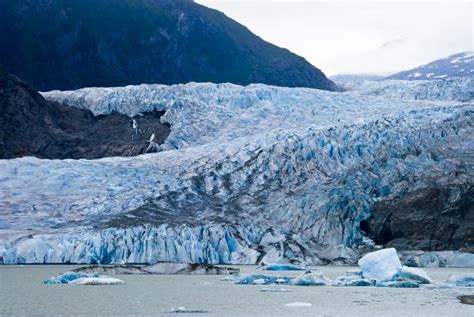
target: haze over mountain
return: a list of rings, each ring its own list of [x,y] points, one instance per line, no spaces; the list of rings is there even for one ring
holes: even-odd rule
[[[457,77],[474,76],[474,52],[470,51],[466,52],[463,52],[448,56],[448,57],[436,60],[424,65],[408,70],[391,75],[385,78],[386,79],[415,80],[430,80],[443,79]]]
[[[245,27],[217,11],[186,0],[75,0],[71,1],[63,0],[47,1],[5,0],[0,2],[0,36],[5,44],[0,47],[0,63],[9,72],[32,84],[37,90],[70,89],[92,86],[122,86],[131,84],[152,83],[172,84],[190,82],[229,82],[239,84],[260,83],[293,87],[309,87],[336,91],[336,86],[318,69],[299,56],[265,41],[252,33]]]

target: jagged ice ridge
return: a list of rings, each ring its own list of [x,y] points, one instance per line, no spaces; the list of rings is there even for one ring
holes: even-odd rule
[[[375,96],[361,91],[334,93],[304,88],[282,88],[262,85],[202,84],[171,85],[145,85],[116,88],[89,88],[76,91],[44,93],[45,97],[72,106],[89,109],[96,115],[117,111],[133,117],[154,109],[167,111],[162,120],[171,124],[171,132],[160,152],[129,158],[108,158],[97,160],[44,160],[29,158],[0,161],[0,180],[3,196],[0,202],[0,263],[148,263],[158,261],[171,261],[205,263],[241,263],[274,262],[281,258],[306,264],[354,263],[358,257],[358,247],[371,243],[360,230],[359,223],[370,216],[371,206],[379,200],[436,184],[472,182],[474,174],[473,104],[464,100],[465,90],[446,99],[434,93],[421,100],[395,98],[393,92]]]

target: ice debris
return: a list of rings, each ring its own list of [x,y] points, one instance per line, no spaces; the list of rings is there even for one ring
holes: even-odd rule
[[[468,287],[474,287],[474,275],[472,276],[461,276],[453,275],[448,279],[447,283],[450,284],[457,286]]]
[[[209,310],[197,309],[188,309],[184,307],[179,307],[177,308],[172,308],[168,310],[165,310],[162,312],[167,313],[191,313],[189,314],[196,313],[207,313],[211,312]]]
[[[77,285],[121,285],[125,284],[125,282],[119,279],[105,276],[101,276],[99,277],[88,277],[76,279],[69,282],[68,284]]]
[[[402,280],[400,281],[393,281],[381,282],[377,282],[375,286],[380,287],[384,287],[403,288],[418,288],[420,284],[414,281],[406,280]]]
[[[301,286],[322,286],[330,284],[330,280],[326,277],[325,277],[323,273],[319,271],[308,270],[297,277],[291,282],[292,285]]]
[[[108,277],[109,276],[100,275],[96,272],[92,273],[67,272],[60,275],[51,277],[43,282],[45,284],[59,284],[82,285],[114,285],[125,284],[125,282],[119,279]]]
[[[312,305],[311,303],[301,302],[294,302],[292,303],[288,303],[284,305],[287,307],[311,307]]]
[[[256,274],[250,274],[248,275],[240,278],[234,283],[239,284],[247,285],[256,284],[260,285],[281,284],[289,284],[292,278],[291,277],[281,276],[272,275]]]
[[[290,290],[283,288],[263,288],[262,287],[261,292],[291,292]]]
[[[278,263],[270,263],[265,266],[265,270],[282,271],[301,271],[305,270],[305,268],[300,266],[290,264]]]
[[[433,281],[423,269],[404,266],[402,266],[402,267],[397,275],[397,277],[404,279],[407,279],[416,281],[421,284],[426,284],[433,283]]]
[[[60,275],[51,277],[43,282],[45,284],[67,284],[72,281],[77,279],[84,278],[94,278],[99,277],[99,273],[86,273],[70,272],[66,272]]]
[[[337,277],[334,281],[331,282],[331,285],[336,286],[372,286],[376,285],[374,280],[366,279],[362,277],[362,272],[360,271],[355,272],[353,271],[348,271],[345,275]]]
[[[384,287],[407,288],[417,288],[421,284],[428,284],[434,282],[423,269],[403,266],[401,264],[396,251],[394,248],[388,248],[369,253],[364,256],[359,260],[360,272],[349,272],[345,275],[338,278],[331,284],[337,286],[373,286]]]

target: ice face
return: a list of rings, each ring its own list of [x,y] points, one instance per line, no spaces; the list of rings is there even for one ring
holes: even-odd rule
[[[397,99],[383,94],[354,92],[334,93],[309,89],[271,87],[263,85],[193,84],[171,86],[145,85],[116,88],[91,88],[70,92],[51,92],[44,95],[69,105],[90,109],[97,115],[116,111],[132,116],[155,109],[167,111],[162,120],[170,123],[172,132],[159,152],[130,158],[109,158],[97,160],[44,160],[29,158],[0,161],[0,185],[3,197],[0,201],[0,263],[152,263],[158,261],[253,264],[260,260],[266,264],[281,259],[291,263],[322,264],[332,261],[354,263],[358,257],[357,247],[371,243],[360,229],[360,223],[369,217],[374,203],[387,197],[405,195],[409,190],[457,182],[466,183],[474,179],[470,150],[474,148],[474,105],[440,97],[433,92],[422,101]],[[446,84],[455,92],[457,83]]]
[[[389,248],[373,252],[367,254],[360,259],[358,263],[362,271],[362,274],[364,278],[372,279],[383,282],[384,281],[389,281],[393,280],[396,275],[401,271],[402,267],[396,251],[394,248]]]

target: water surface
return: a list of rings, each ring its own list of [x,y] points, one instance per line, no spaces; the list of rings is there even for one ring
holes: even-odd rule
[[[122,275],[116,276],[125,281],[127,285],[100,286],[46,285],[41,282],[47,278],[75,268],[77,266],[57,265],[8,266],[4,265],[0,267],[0,316],[181,316],[163,311],[182,306],[191,309],[203,309],[211,312],[202,314],[182,314],[185,316],[374,316],[474,316],[474,306],[461,304],[457,296],[462,295],[474,295],[474,288],[440,288],[400,289],[369,287],[311,287],[281,286],[292,291],[288,293],[261,292],[262,288],[279,288],[279,286],[236,285],[221,280],[222,276],[160,275]],[[435,281],[444,281],[452,274],[474,274],[474,269],[435,268],[426,270]],[[352,267],[317,267],[330,278],[336,278]],[[285,307],[286,303],[301,302],[311,303],[312,307]],[[246,273],[254,271],[255,266],[236,266]],[[274,272],[273,274],[297,275],[301,272]]]

